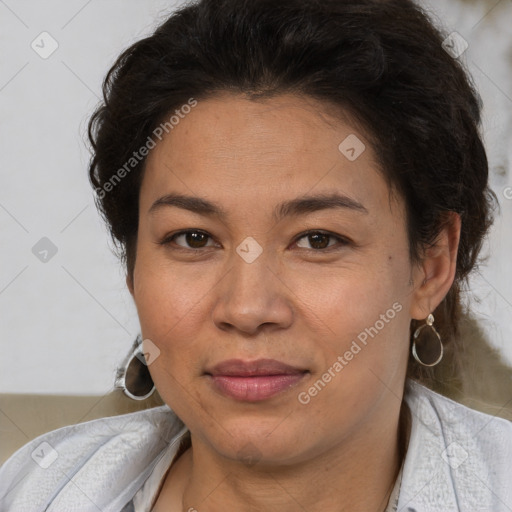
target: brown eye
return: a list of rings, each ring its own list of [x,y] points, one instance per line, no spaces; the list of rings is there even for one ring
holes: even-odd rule
[[[314,232],[310,232],[303,235],[298,239],[297,244],[299,247],[307,249],[320,250],[326,249],[337,244],[335,243],[330,244],[330,241],[338,241],[341,245],[345,245],[347,242],[346,240],[338,236],[328,233],[316,231]],[[305,247],[299,244],[299,240],[306,239],[310,246],[311,247]]]
[[[187,231],[182,231],[164,239],[161,243],[164,245],[170,244],[171,242],[175,242],[177,246],[187,249],[200,249],[208,246],[207,241],[212,238],[206,233],[201,231],[195,230],[189,230]],[[179,240],[182,242],[177,242]]]

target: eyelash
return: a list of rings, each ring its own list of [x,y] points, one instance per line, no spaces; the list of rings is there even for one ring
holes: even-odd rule
[[[327,236],[332,239],[336,239],[343,247],[351,243],[349,239],[332,233],[320,230],[310,230],[297,235],[297,236],[294,242],[295,244],[300,240],[309,236],[317,234]],[[189,230],[183,230],[167,236],[157,243],[160,245],[167,246],[171,244],[177,237],[191,233],[197,233],[205,235],[210,239],[213,239],[207,232],[197,229],[191,229]],[[208,246],[196,249],[178,246],[172,249],[175,250],[182,250],[188,252],[198,252],[204,249],[207,249],[213,246]],[[328,246],[326,248],[320,249],[315,249],[299,248],[307,251],[319,253],[324,252],[329,252],[336,246]]]

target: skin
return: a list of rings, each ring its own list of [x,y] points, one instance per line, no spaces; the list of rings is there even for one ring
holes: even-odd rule
[[[141,189],[137,254],[133,277],[126,280],[137,308],[144,340],[149,338],[161,352],[149,367],[160,395],[190,429],[192,445],[169,469],[153,509],[158,512],[195,509],[200,512],[227,510],[252,511],[383,511],[399,469],[398,428],[409,347],[410,319],[424,320],[440,303],[453,283],[461,220],[456,214],[418,266],[410,264],[403,200],[390,194],[368,139],[346,113],[331,117],[333,109],[312,99],[288,94],[256,102],[226,93],[202,101],[149,153]],[[232,357],[247,360],[272,358],[309,371],[299,384],[263,402],[250,403],[238,401],[218,393],[204,374],[206,368]],[[299,402],[298,395],[310,388],[365,329],[371,326],[396,303],[402,308],[307,405]],[[271,215],[277,204],[298,197],[336,191],[364,205],[366,212],[347,208],[325,209],[275,220]],[[217,203],[227,212],[224,218],[199,214],[172,205],[148,212],[157,199],[170,192],[200,197]],[[349,161],[338,149],[339,143],[354,133],[367,147],[355,161]],[[264,251],[250,264],[235,249],[248,237],[253,237]],[[191,229],[208,233],[197,242],[182,235],[162,246],[158,242],[180,231]],[[248,466],[242,458],[249,448],[256,453],[257,462]],[[328,232],[334,237],[307,237],[305,230]]]

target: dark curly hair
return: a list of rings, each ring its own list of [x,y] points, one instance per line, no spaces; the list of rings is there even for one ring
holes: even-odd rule
[[[488,162],[479,131],[481,102],[464,67],[442,47],[444,36],[419,7],[409,0],[201,0],[178,9],[150,35],[123,51],[103,81],[103,101],[89,121],[89,136],[93,152],[89,174],[98,208],[107,223],[118,254],[126,268],[127,276],[132,279],[135,261],[138,224],[138,200],[145,160],[137,151],[145,147],[159,125],[173,113],[180,114],[180,107],[225,91],[245,95],[248,99],[269,98],[286,92],[306,96],[343,109],[363,127],[374,148],[388,187],[405,200],[411,262],[419,262],[424,249],[435,241],[450,212],[460,213],[462,224],[454,284],[435,312],[437,327],[446,344],[457,339],[457,327],[462,310],[460,293],[464,282],[476,266],[483,239],[492,222],[495,194],[488,188]],[[425,380],[421,369],[411,358],[408,375]]]

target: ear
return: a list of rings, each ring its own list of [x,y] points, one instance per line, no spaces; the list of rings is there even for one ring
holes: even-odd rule
[[[455,212],[449,212],[445,223],[434,245],[426,249],[422,262],[416,266],[413,272],[413,279],[414,287],[410,313],[411,319],[422,320],[437,308],[448,292],[452,285],[455,276],[457,255],[460,237],[461,222],[460,215]]]

